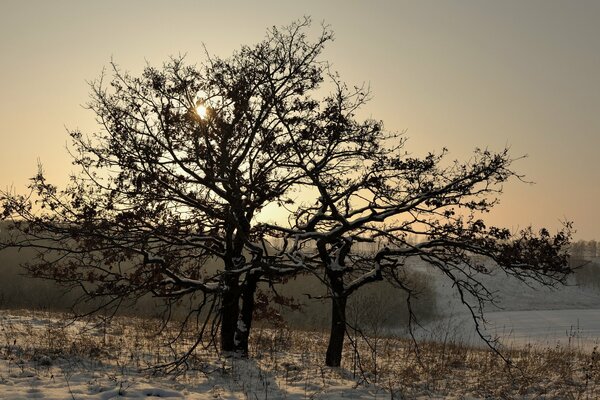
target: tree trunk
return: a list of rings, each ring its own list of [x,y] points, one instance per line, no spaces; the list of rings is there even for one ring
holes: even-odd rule
[[[248,357],[248,347],[249,338],[251,327],[255,300],[254,296],[257,288],[257,284],[259,279],[259,275],[255,273],[250,273],[247,277],[241,291],[242,306],[236,329],[234,342],[236,347],[236,352],[243,357]]]
[[[222,295],[221,322],[221,329],[220,333],[221,343],[221,350],[224,352],[233,352],[236,350],[235,341],[235,335],[239,312],[239,287],[237,275],[226,281],[227,290],[224,291]]]
[[[341,363],[343,347],[346,330],[346,308],[347,296],[344,292],[343,275],[340,271],[330,271],[327,273],[330,284],[330,288],[332,292],[331,326],[329,342],[326,354],[326,365],[332,367],[339,367]]]
[[[333,247],[327,250],[327,240],[318,240],[317,246],[321,260],[327,264],[326,273],[329,283],[329,288],[332,294],[331,327],[328,348],[326,354],[326,365],[332,367],[339,367],[341,363],[343,349],[344,339],[346,332],[346,306],[348,295],[345,289],[344,284],[345,260],[352,246],[352,240],[343,237],[339,237],[335,252],[331,253]],[[331,256],[336,252],[335,258]],[[334,243],[329,242],[330,245]]]
[[[332,367],[339,367],[341,363],[343,347],[346,330],[346,304],[347,298],[342,293],[338,298],[334,293],[334,297],[332,300],[332,305],[331,326],[329,342],[326,354],[326,365]]]

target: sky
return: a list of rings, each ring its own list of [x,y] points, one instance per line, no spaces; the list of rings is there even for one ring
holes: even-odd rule
[[[406,131],[406,149],[416,156],[448,147],[450,159],[467,159],[475,147],[499,151],[509,145],[513,157],[528,156],[515,162],[514,169],[532,183],[513,181],[505,185],[500,205],[486,218],[490,223],[515,229],[527,226],[557,228],[563,220],[574,221],[576,239],[600,239],[600,213],[595,206],[600,199],[600,28],[600,1],[497,1],[280,1],[66,1],[0,0],[0,189],[23,192],[39,161],[51,181],[63,186],[73,168],[67,151],[68,140],[67,129],[98,130],[93,113],[83,107],[89,98],[88,82],[98,77],[111,60],[136,75],[147,63],[159,66],[171,55],[185,54],[189,63],[200,63],[204,58],[203,44],[212,55],[228,56],[243,44],[253,44],[264,38],[267,27],[285,25],[304,16],[312,16],[316,33],[323,21],[335,32],[335,39],[323,53],[348,84],[369,84],[374,98],[364,109],[365,116],[383,120],[388,131]]]

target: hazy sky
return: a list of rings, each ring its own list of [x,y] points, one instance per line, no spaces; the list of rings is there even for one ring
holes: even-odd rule
[[[68,139],[66,128],[96,129],[93,114],[80,106],[88,100],[88,81],[97,77],[112,57],[121,67],[137,74],[147,62],[159,66],[168,56],[186,53],[190,64],[203,60],[202,42],[214,54],[226,56],[243,44],[252,44],[262,39],[268,26],[286,24],[305,15],[312,16],[316,29],[322,20],[334,29],[336,38],[324,54],[349,84],[370,83],[374,97],[365,110],[368,115],[384,121],[387,130],[406,131],[410,139],[406,148],[417,155],[448,146],[451,158],[467,158],[474,147],[487,147],[494,151],[510,145],[513,156],[529,155],[514,166],[536,185],[513,182],[506,185],[501,204],[488,221],[510,227],[539,226],[557,227],[562,219],[574,220],[578,239],[600,239],[600,165],[600,1],[363,1],[52,1],[0,0],[0,155],[0,188],[13,187],[21,193],[40,159],[52,182],[64,183],[71,168],[66,148]]]

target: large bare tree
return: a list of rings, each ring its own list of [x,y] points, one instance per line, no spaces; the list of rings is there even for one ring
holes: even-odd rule
[[[140,77],[130,76],[115,64],[93,84],[90,106],[101,128],[93,134],[71,131],[73,161],[79,171],[64,190],[46,182],[42,169],[32,180],[29,195],[2,194],[2,218],[12,220],[13,236],[2,245],[40,249],[40,257],[26,266],[33,275],[81,287],[87,297],[101,299],[100,308],[116,309],[124,299],[152,294],[171,304],[192,296],[198,303],[190,312],[203,316],[197,340],[175,365],[200,345],[206,327],[219,328],[221,349],[247,355],[257,284],[302,272],[320,276],[332,300],[332,326],[326,365],[339,366],[346,327],[345,308],[347,297],[367,283],[387,277],[402,289],[411,291],[402,277],[405,258],[417,256],[444,271],[478,321],[481,302],[492,299],[491,293],[478,281],[476,274],[488,272],[483,264],[474,262],[473,254],[486,256],[510,274],[551,283],[561,282],[568,271],[562,249],[569,241],[568,229],[552,236],[544,230],[535,235],[529,231],[514,234],[503,228],[488,227],[476,216],[491,209],[503,183],[515,175],[508,152],[478,151],[468,163],[446,163],[442,154],[417,158],[406,155],[403,136],[384,131],[379,120],[357,120],[356,111],[368,101],[369,92],[361,87],[349,89],[319,56],[333,34],[325,27],[313,39],[306,35],[311,21],[304,19],[282,28],[271,28],[263,41],[254,46],[245,46],[225,60],[207,55],[203,65],[189,67],[178,57],[159,68],[147,67]],[[290,210],[288,222],[260,223],[260,211],[274,203]],[[375,252],[361,249],[362,242],[379,244]]]
[[[60,189],[47,182],[42,170],[32,179],[30,194],[24,196],[5,193],[2,200],[4,218],[14,220],[15,236],[6,246],[36,247],[42,251],[38,260],[27,266],[33,275],[81,286],[87,295],[104,299],[104,306],[117,307],[124,297],[138,297],[150,293],[174,302],[195,292],[205,299],[198,304],[211,304],[220,319],[221,350],[246,352],[257,281],[266,277],[293,273],[300,267],[281,254],[273,255],[270,247],[264,245],[261,231],[254,228],[257,214],[268,204],[284,202],[291,187],[305,180],[304,170],[285,167],[283,161],[292,156],[289,135],[293,117],[320,105],[311,96],[322,82],[326,65],[318,59],[325,43],[332,39],[332,33],[324,27],[314,38],[307,37],[308,18],[287,26],[269,30],[266,39],[254,46],[245,46],[228,59],[209,57],[200,67],[186,66],[181,58],[172,59],[159,69],[148,66],[140,77],[131,76],[112,63],[109,70],[91,85],[92,92],[89,107],[96,115],[101,130],[91,134],[71,130],[73,163],[80,169],[66,189]]]

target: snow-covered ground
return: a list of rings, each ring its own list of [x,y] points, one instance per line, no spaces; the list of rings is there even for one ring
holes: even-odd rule
[[[231,371],[233,363],[229,364],[227,373],[216,372],[207,377],[199,375],[175,380],[167,378],[155,377],[135,371],[124,371],[107,367],[92,367],[76,363],[72,365],[67,362],[61,362],[51,366],[13,365],[4,361],[0,363],[0,398],[5,400],[14,399],[89,399],[99,400],[141,398],[157,398],[210,400],[219,399],[250,399],[259,398],[284,399],[335,398],[367,399],[384,398],[383,391],[378,395],[377,390],[355,389],[352,381],[327,377],[325,381],[314,376],[307,380],[290,378],[288,382],[277,380],[265,374],[250,360],[235,360],[236,371]]]
[[[542,347],[547,346],[569,346],[580,349],[591,350],[600,343],[600,293],[598,289],[577,286],[573,284],[551,288],[532,283],[528,286],[518,280],[499,271],[494,275],[481,277],[481,281],[495,292],[498,301],[496,306],[488,306],[484,315],[486,320],[485,331],[489,336],[498,338],[501,344],[509,347],[531,345]],[[479,345],[483,343],[476,333],[474,323],[468,311],[460,302],[452,285],[434,271],[423,269],[430,276],[437,289],[438,312],[442,317],[438,320],[428,323],[418,335],[436,340],[450,340],[472,345]]]
[[[561,346],[586,351],[591,351],[600,344],[600,309],[576,309],[572,310],[540,310],[518,311],[502,311],[488,312],[484,315],[486,319],[485,334],[491,339],[496,338],[504,348],[518,348],[526,346],[535,346],[539,348]],[[453,316],[427,324],[423,330],[417,330],[417,337],[439,341],[450,341],[475,346],[481,346],[485,344],[477,334],[472,318],[464,313],[459,313]]]
[[[244,399],[379,399],[400,398],[430,399],[537,398],[598,398],[600,394],[600,359],[593,349],[600,341],[600,292],[572,286],[557,291],[539,287],[533,291],[513,279],[500,275],[484,278],[487,285],[498,290],[500,308],[490,308],[486,311],[487,333],[498,337],[507,350],[525,348],[525,352],[514,352],[522,379],[506,373],[506,366],[489,352],[458,346],[446,347],[446,343],[464,343],[482,347],[474,331],[472,321],[453,293],[453,288],[433,273],[430,278],[435,282],[440,319],[428,323],[420,334],[420,338],[442,343],[421,349],[420,360],[415,359],[410,342],[387,339],[362,344],[361,361],[365,374],[355,373],[351,349],[346,353],[343,368],[323,368],[323,357],[326,335],[307,332],[253,331],[253,357],[247,360],[221,357],[212,348],[202,352],[193,360],[193,368],[175,376],[153,374],[149,366],[170,360],[169,349],[161,348],[157,337],[151,335],[153,321],[118,317],[116,324],[90,326],[82,322],[66,325],[62,315],[52,313],[0,311],[0,399],[87,399],[104,400],[125,398]],[[372,351],[374,343],[378,343],[379,354]]]
[[[560,345],[580,348],[591,349],[600,343],[600,309],[576,309],[574,310],[546,310],[490,312],[487,316],[489,324],[487,331],[491,334],[499,337],[506,345],[513,345],[536,344],[546,346]]]
[[[197,367],[176,375],[155,374],[148,366],[154,363],[168,361],[168,356],[137,321],[119,318],[116,327],[90,326],[80,322],[66,325],[61,315],[23,311],[16,313],[4,310],[0,314],[0,399],[89,399],[102,400],[128,398],[240,399],[297,399],[342,398],[366,399],[383,398],[383,390],[376,386],[357,386],[355,381],[346,370],[315,368],[314,360],[308,358],[309,353],[299,354],[288,353],[280,359],[260,356],[248,359],[218,357],[212,349],[200,354],[205,358],[193,360]]]
[[[220,358],[212,348],[201,352],[191,362],[192,368],[178,375],[167,376],[154,374],[147,367],[152,363],[168,361],[168,353],[161,350],[156,337],[149,334],[148,321],[120,317],[110,326],[94,326],[78,323],[65,326],[63,316],[45,313],[0,311],[0,399],[55,399],[100,400],[136,398],[206,399],[387,399],[391,398],[438,399],[538,398],[541,393],[546,398],[596,398],[600,393],[600,367],[594,367],[595,356],[570,351],[537,353],[533,350],[518,354],[516,373],[506,374],[506,365],[489,351],[432,345],[422,347],[417,359],[410,342],[384,338],[359,343],[362,369],[355,370],[351,348],[347,349],[343,368],[326,368],[322,363],[326,336],[318,333],[291,331],[255,331],[252,346],[254,350],[252,359]],[[378,353],[372,353],[373,345],[377,345]]]

